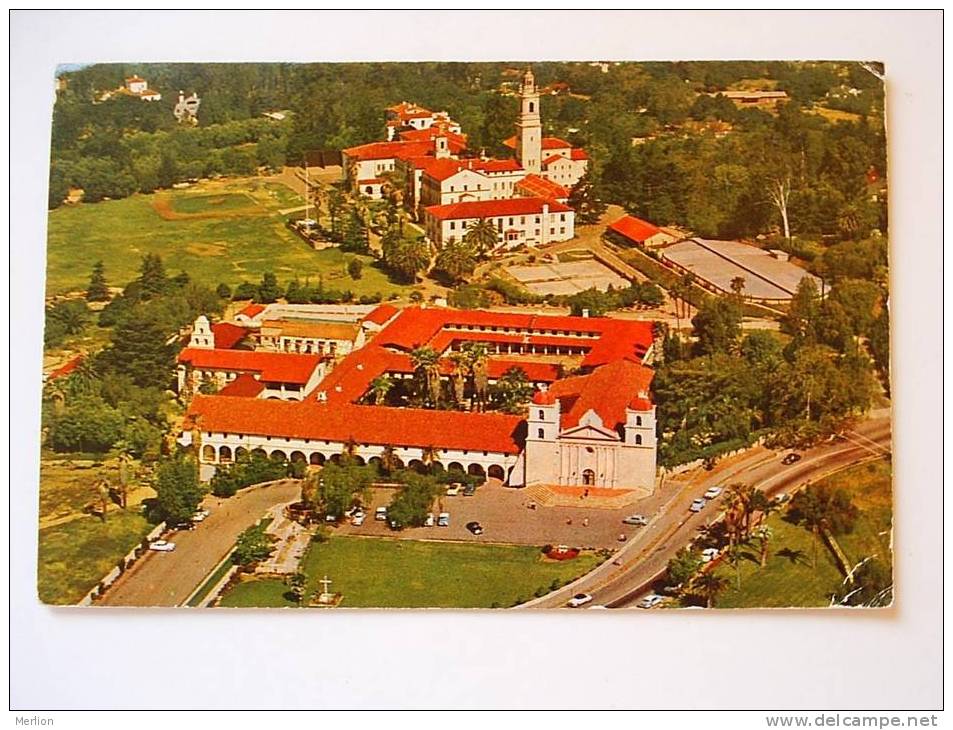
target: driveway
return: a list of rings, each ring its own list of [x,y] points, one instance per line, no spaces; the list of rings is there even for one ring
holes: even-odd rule
[[[176,543],[176,551],[169,553],[149,552],[111,586],[97,605],[120,606],[176,606],[185,601],[232,548],[239,534],[259,520],[267,510],[278,504],[295,501],[300,495],[300,483],[292,481],[282,481],[267,486],[250,488],[229,499],[208,497],[202,505],[211,511],[209,517],[192,530],[172,533],[164,537]]]

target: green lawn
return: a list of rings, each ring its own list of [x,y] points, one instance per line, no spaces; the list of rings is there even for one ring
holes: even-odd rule
[[[720,608],[757,607],[792,607],[829,606],[831,595],[844,580],[829,551],[820,540],[817,547],[817,568],[812,568],[813,543],[811,534],[803,528],[785,521],[781,515],[775,514],[766,522],[773,532],[767,565],[762,569],[758,564],[757,547],[751,547],[741,562],[741,590],[736,588],[736,570],[725,563],[717,571],[728,580],[731,586],[718,597],[716,605]],[[888,461],[875,461],[849,469],[818,482],[848,490],[861,513],[853,531],[836,538],[852,564],[874,554],[889,566],[891,559],[890,544],[891,510],[891,467]]]
[[[138,544],[153,527],[142,515],[134,511],[111,512],[105,523],[94,517],[82,517],[70,522],[39,531],[38,570],[38,595],[44,603],[62,605],[75,604],[118,564],[119,560]]]
[[[122,287],[137,276],[142,256],[149,252],[161,255],[170,274],[185,270],[194,280],[213,286],[223,282],[233,286],[243,281],[258,282],[265,271],[274,271],[282,285],[295,276],[315,282],[323,275],[326,288],[350,289],[356,296],[407,292],[407,288],[390,282],[385,272],[371,265],[374,259],[364,257],[363,277],[355,282],[345,273],[346,256],[336,249],[314,251],[285,226],[285,217],[277,213],[280,208],[301,205],[301,198],[279,184],[250,180],[210,183],[187,190],[132,196],[125,199],[57,208],[48,214],[47,295],[85,289],[94,262],[103,259],[108,285]],[[242,208],[220,211],[229,217],[205,217],[170,220],[161,216],[153,205],[170,201],[173,213],[182,213],[182,206],[204,206],[214,216],[209,200],[246,201],[249,215],[241,215]]]
[[[312,544],[301,565],[308,576],[309,595],[320,589],[318,582],[326,573],[332,581],[332,591],[343,593],[343,607],[434,607],[471,608],[506,607],[531,599],[538,589],[548,589],[555,579],[563,584],[590,570],[601,561],[595,554],[584,554],[575,560],[560,562],[543,560],[540,548],[351,537],[334,537],[328,542]],[[289,589],[279,580],[257,580],[238,585],[223,598],[221,606],[240,607],[294,605],[283,596]]]
[[[200,213],[241,210],[251,208],[258,207],[257,201],[248,195],[240,193],[226,193],[219,194],[178,194],[173,196],[173,211],[180,213]]]

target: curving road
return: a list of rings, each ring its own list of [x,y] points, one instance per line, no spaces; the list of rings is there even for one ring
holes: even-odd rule
[[[210,516],[192,530],[173,533],[165,538],[176,543],[176,551],[169,553],[148,552],[111,586],[96,605],[117,606],[166,607],[181,605],[227,554],[232,549],[239,534],[259,520],[267,510],[276,505],[297,500],[300,496],[300,483],[289,480],[247,489],[228,499],[207,498],[203,505],[210,510]]]
[[[632,607],[650,590],[651,584],[663,574],[671,557],[695,537],[700,527],[715,520],[718,515],[717,498],[699,513],[690,513],[688,508],[693,499],[700,497],[709,487],[739,481],[759,487],[772,496],[791,491],[847,466],[890,455],[891,435],[889,415],[863,421],[847,436],[803,452],[801,460],[793,465],[782,465],[783,453],[756,448],[748,455],[714,470],[703,478],[690,482],[668,502],[643,530],[626,545],[616,556],[582,578],[558,591],[523,605],[517,608],[561,608],[573,594],[583,592],[592,594],[594,604],[613,608]]]

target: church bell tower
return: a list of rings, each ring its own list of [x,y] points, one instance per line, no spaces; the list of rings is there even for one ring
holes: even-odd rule
[[[519,119],[517,123],[517,133],[516,138],[518,159],[522,167],[529,173],[539,174],[541,170],[542,128],[539,107],[539,94],[532,71],[528,68],[523,77],[520,91],[521,103],[521,110]]]

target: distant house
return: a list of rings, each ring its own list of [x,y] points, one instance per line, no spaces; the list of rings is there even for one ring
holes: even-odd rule
[[[125,79],[124,86],[121,91],[125,94],[137,97],[142,100],[147,101],[158,101],[162,98],[160,93],[148,87],[148,81],[136,75]]]
[[[658,247],[678,240],[676,236],[670,231],[631,215],[626,215],[609,225],[607,229],[608,234],[626,245],[635,245],[643,247]]]
[[[750,106],[761,107],[772,107],[783,101],[787,101],[789,97],[786,92],[779,90],[729,90],[725,91],[714,92],[708,95],[713,96],[721,95],[734,102],[737,106],[746,107]]]

